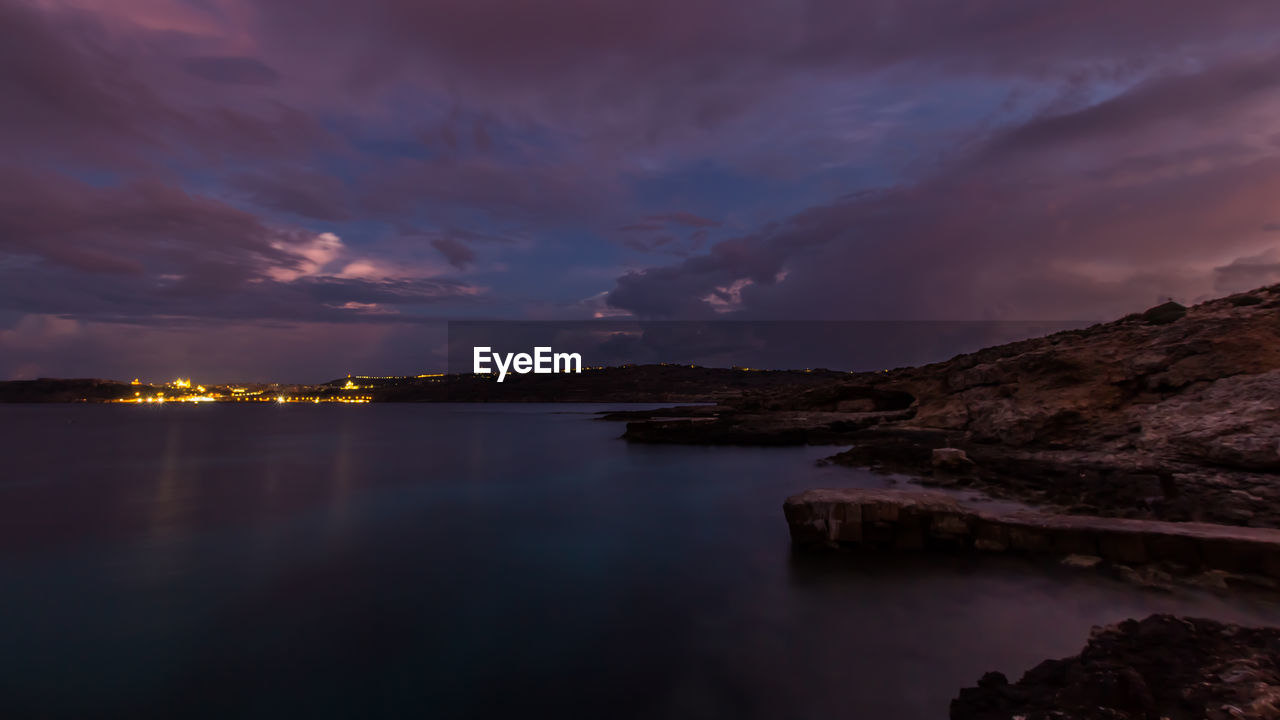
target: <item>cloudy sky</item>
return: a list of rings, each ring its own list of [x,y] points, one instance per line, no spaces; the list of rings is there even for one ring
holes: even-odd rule
[[[0,378],[48,376],[320,380],[351,372],[373,374],[422,372],[438,362],[447,318],[568,319],[626,315],[646,319],[1106,319],[1173,298],[1185,303],[1280,280],[1280,3],[1273,0],[1124,2],[996,0],[537,0],[308,0],[0,0]]]

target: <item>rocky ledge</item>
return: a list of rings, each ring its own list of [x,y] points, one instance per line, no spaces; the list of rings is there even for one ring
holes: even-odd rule
[[[1001,515],[980,511],[937,492],[866,489],[814,489],[791,497],[783,504],[793,543],[803,549],[863,546],[878,549],[910,550],[937,549],[1015,553],[1063,558],[1076,565],[1102,565],[1135,573],[1131,579],[1193,577],[1225,586],[1228,579],[1255,587],[1275,587],[1280,575],[1280,530],[1188,523],[1062,515],[1023,510]]]
[[[651,423],[633,415],[624,436],[632,441],[731,444],[844,444],[851,448],[833,457],[833,462],[919,476],[928,484],[970,488],[1067,513],[1280,528],[1280,285],[1186,307],[1171,302],[1111,323],[988,348],[930,365],[880,372],[837,375],[818,387],[747,393],[692,421],[670,417]],[[932,463],[933,449],[959,447],[973,462],[965,467],[939,468]]]
[[[1131,620],[1095,630],[1080,655],[1060,660],[1048,660],[1027,672],[1013,685],[1000,672],[988,672],[975,687],[962,689],[950,707],[951,720],[1086,720],[1148,720],[1193,718],[1211,720],[1273,720],[1280,716],[1280,629],[1243,627],[1207,620],[1154,615],[1142,620]]]

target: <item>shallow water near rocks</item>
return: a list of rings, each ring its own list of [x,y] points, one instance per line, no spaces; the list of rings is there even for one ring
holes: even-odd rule
[[[617,439],[623,427],[591,415],[610,406],[449,405],[117,407],[90,406],[0,406],[0,579],[0,639],[0,715],[61,717],[541,717],[855,717],[946,718],[948,701],[987,670],[1001,669],[1013,679],[1040,660],[1078,653],[1091,626],[1156,612],[1174,612],[1255,624],[1280,624],[1280,606],[1194,594],[1156,594],[1080,571],[996,558],[792,554],[780,504],[789,495],[811,487],[884,486],[891,480],[860,471],[814,464],[839,448],[716,448],[631,445]]]

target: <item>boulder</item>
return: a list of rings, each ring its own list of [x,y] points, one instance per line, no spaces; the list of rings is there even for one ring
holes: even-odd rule
[[[937,469],[949,472],[962,472],[972,469],[974,465],[973,461],[969,459],[965,451],[957,448],[946,447],[933,449],[931,457],[932,466]]]

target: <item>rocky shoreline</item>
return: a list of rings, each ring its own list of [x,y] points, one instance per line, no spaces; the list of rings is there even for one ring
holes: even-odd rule
[[[968,490],[1033,506],[1036,510],[994,516],[930,491],[813,490],[788,498],[783,508],[796,549],[864,547],[875,551],[921,549],[1023,553],[1111,571],[1141,584],[1164,588],[1181,582],[1222,591],[1260,590],[1274,595],[1280,584],[1280,291],[1280,284],[1186,308],[1170,302],[1114,322],[995,347],[926,366],[871,373],[854,373],[818,387],[753,393],[697,411],[629,413],[623,437],[632,442],[761,445],[829,444],[847,446],[827,462],[914,477],[923,486]],[[991,672],[952,702],[953,720],[1280,718],[1280,629],[1249,629],[1196,619],[1155,616],[1096,630],[1079,657],[1043,662],[1014,684]]]
[[[1280,629],[1243,627],[1202,619],[1155,615],[1142,620],[1130,620],[1104,628],[1095,628],[1082,652],[1075,657],[1046,661],[1026,672],[1018,682],[1011,684],[1001,672],[986,672],[975,687],[962,689],[950,708],[951,720],[1099,720],[1147,720],[1195,718],[1209,720],[1272,720],[1280,716]]]
[[[1048,558],[1079,567],[1099,568],[1144,585],[1169,588],[1176,583],[1221,590],[1246,588],[1265,592],[1280,589],[1280,530],[1203,524],[1072,516],[1023,510],[1000,515],[973,508],[943,494],[920,491],[869,489],[817,489],[788,497],[783,507],[793,543],[800,550],[858,548],[882,551],[920,551],[1013,553]]]
[[[624,437],[632,442],[767,445],[832,444],[849,448],[830,458],[835,463],[915,476],[928,485],[976,489],[1061,513],[1280,528],[1280,286],[1272,286],[1186,308],[1170,303],[1113,322],[990,348],[926,366],[840,376],[821,386],[749,393],[702,412],[695,422],[658,411],[661,421],[630,415]],[[932,450],[943,447],[961,448],[973,462],[965,467],[939,468],[932,463]]]

